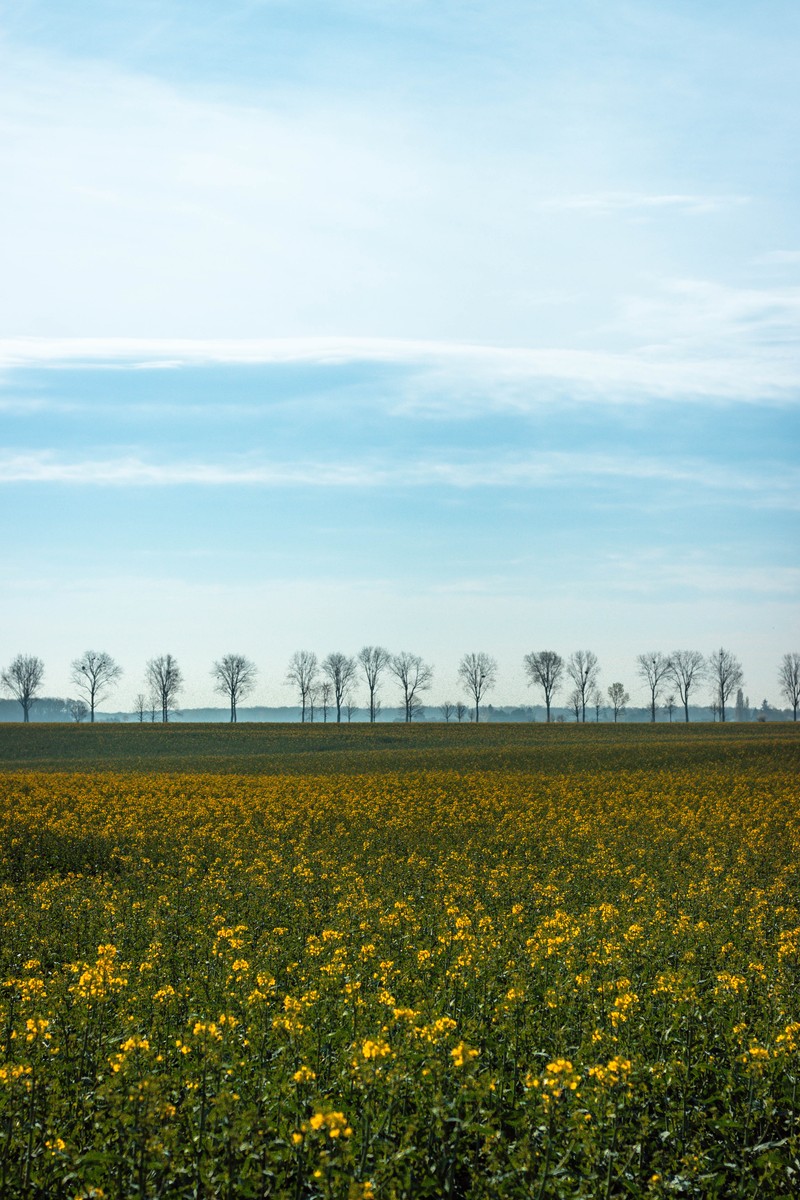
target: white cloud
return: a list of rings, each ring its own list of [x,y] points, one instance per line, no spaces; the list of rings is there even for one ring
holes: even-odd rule
[[[374,487],[388,481],[388,473],[357,465],[313,463],[292,465],[239,463],[177,462],[166,463],[150,462],[131,455],[117,458],[66,460],[54,452],[43,451],[34,453],[12,453],[0,457],[0,479],[7,483],[30,483],[92,486],[165,487],[191,485],[208,487],[231,486],[294,487]]]
[[[693,503],[702,492],[730,492],[730,503],[800,510],[800,470],[741,469],[722,467],[699,460],[676,461],[639,456],[560,452],[450,460],[420,459],[402,462],[360,461],[273,463],[256,461],[251,457],[218,461],[151,461],[132,455],[102,458],[67,458],[52,450],[28,453],[6,452],[0,455],[0,480],[7,484],[49,484],[101,487],[228,487],[358,489],[434,487],[461,490],[486,488],[531,489],[575,486],[594,487],[633,481],[676,486]]]
[[[318,334],[398,335],[411,343],[422,334],[441,344],[504,344],[538,348],[543,357],[532,377],[552,373],[618,386],[657,388],[659,377],[678,388],[729,395],[743,376],[769,393],[786,385],[784,365],[748,361],[744,371],[713,360],[678,366],[648,362],[635,345],[626,368],[605,352],[604,325],[622,298],[657,279],[668,261],[674,271],[690,271],[698,254],[710,273],[707,224],[684,217],[726,211],[716,260],[727,273],[737,251],[725,229],[731,210],[753,223],[748,196],[686,181],[679,190],[614,187],[643,165],[607,159],[603,146],[535,103],[536,84],[527,99],[535,127],[504,103],[484,110],[469,96],[430,112],[413,95],[391,91],[330,93],[326,86],[244,88],[238,93],[180,87],[108,66],[59,59],[0,45],[0,170],[4,185],[0,254],[12,286],[0,290],[0,330],[46,334],[163,333],[205,338],[269,335],[272,340]],[[653,178],[683,178],[672,163],[653,166]],[[631,238],[631,219],[658,215],[660,219]],[[581,212],[621,216],[603,223],[574,220]],[[470,137],[470,119],[480,112],[480,133]]]
[[[619,321],[639,343],[646,340],[651,343],[653,353],[663,353],[668,349],[677,354],[705,355],[708,361],[719,361],[723,348],[739,362],[744,358],[762,362],[766,368],[791,365],[795,371],[800,370],[800,286],[788,286],[764,288],[731,286],[700,279],[666,280],[652,295],[629,296],[624,302]]]
[[[741,601],[744,596],[769,597],[776,601],[785,601],[800,594],[800,568],[771,563],[768,568],[754,563],[724,563],[709,554],[689,553],[685,558],[675,557],[663,551],[642,549],[635,557],[611,556],[605,569],[619,592],[658,595],[726,597],[726,602]]]
[[[468,414],[476,409],[508,408],[522,411],[552,401],[554,390],[562,401],[641,403],[653,398],[710,399],[732,402],[797,402],[800,385],[800,354],[796,345],[800,323],[800,289],[731,289],[692,281],[667,285],[652,297],[630,297],[613,329],[623,328],[640,342],[639,348],[623,351],[518,348],[442,341],[352,337],[319,337],[262,339],[0,338],[0,368],[121,366],[127,369],[175,369],[183,365],[226,364],[316,364],[371,363],[414,368],[417,373],[399,405],[408,412]]]

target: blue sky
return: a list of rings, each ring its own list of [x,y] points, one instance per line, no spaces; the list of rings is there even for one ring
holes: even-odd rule
[[[210,701],[209,662],[231,648],[249,653],[263,669],[257,700],[290,702],[281,680],[293,649],[350,650],[372,640],[422,653],[437,667],[431,702],[456,694],[456,661],[465,650],[488,649],[501,663],[496,702],[528,700],[519,660],[530,648],[595,649],[605,685],[620,678],[641,701],[633,660],[641,650],[727,645],[742,657],[750,699],[777,698],[777,661],[800,643],[798,404],[800,399],[799,10],[794,3],[356,3],[33,3],[0,6],[0,473],[6,570],[0,606],[6,658],[23,649],[45,658],[47,691],[66,693],[69,660],[88,646],[110,650],[126,669],[116,702],[131,703],[148,657],[170,649],[185,667],[187,705]]]

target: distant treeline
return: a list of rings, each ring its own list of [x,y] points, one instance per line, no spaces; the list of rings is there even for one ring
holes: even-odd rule
[[[259,668],[245,654],[227,653],[211,665],[213,688],[228,699],[227,719],[323,721],[481,721],[632,721],[796,719],[800,702],[800,651],[784,654],[777,676],[780,691],[789,703],[789,712],[776,709],[765,699],[756,711],[743,691],[744,677],[741,661],[723,646],[706,656],[696,650],[650,651],[636,656],[636,673],[649,694],[648,707],[630,707],[630,694],[619,680],[601,689],[599,660],[591,650],[578,650],[565,657],[553,650],[531,651],[521,660],[529,686],[543,698],[544,705],[492,706],[486,700],[497,684],[498,662],[484,651],[464,653],[457,668],[459,698],[432,705],[422,698],[431,688],[435,669],[416,654],[369,645],[353,656],[333,651],[320,661],[314,651],[298,650],[291,656],[283,682],[292,687],[300,704],[291,708],[242,708],[242,703],[256,688]],[[108,652],[87,650],[70,665],[77,698],[53,699],[41,695],[46,666],[38,656],[19,653],[0,674],[2,689],[20,705],[22,720],[93,721],[100,715],[99,705],[115,690],[123,671]],[[132,713],[104,714],[104,719],[136,719],[142,723],[180,719],[221,720],[219,709],[192,710],[197,716],[181,718],[179,700],[184,687],[183,672],[173,654],[163,654],[147,662],[143,688],[135,697]],[[402,698],[402,706],[385,708],[380,697],[388,685]],[[697,695],[702,690],[710,698],[707,705],[697,705]],[[0,712],[0,719],[14,719],[8,713],[8,700]],[[565,706],[556,698],[568,692]]]
[[[481,723],[545,723],[547,718],[545,706],[505,706],[488,704],[481,711]],[[30,711],[30,722],[84,722],[87,714],[75,716],[75,700],[59,697],[40,697]],[[301,723],[302,711],[298,705],[284,706],[255,706],[238,708],[237,722],[286,723]],[[200,707],[170,711],[170,723],[229,723],[230,715],[227,707]],[[791,710],[775,708],[766,701],[760,706],[738,714],[735,709],[728,720],[781,722],[793,720]],[[140,722],[140,715],[135,711],[96,710],[95,722],[112,723]],[[22,712],[17,701],[0,698],[0,723],[22,722]],[[650,707],[630,707],[618,716],[618,723],[651,722]],[[414,714],[414,722],[441,722],[446,720],[439,705],[424,706]],[[406,721],[402,707],[385,707],[375,714],[375,723],[402,723]],[[719,719],[711,707],[689,706],[690,721],[701,722]],[[560,723],[575,722],[574,713],[566,708],[552,707],[551,722]],[[354,708],[342,718],[346,722],[369,722],[369,709]],[[613,721],[613,711],[608,707],[586,717],[592,723]],[[676,721],[679,716],[659,707],[656,719],[658,723]],[[161,723],[161,713],[152,711],[143,716],[146,723]],[[314,722],[335,722],[335,713],[321,714],[315,714]],[[474,713],[468,709],[460,721],[474,722]],[[449,719],[456,722],[460,719],[453,714]]]

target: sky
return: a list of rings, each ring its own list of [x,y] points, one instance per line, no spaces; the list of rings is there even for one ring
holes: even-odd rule
[[[44,658],[46,694],[70,695],[69,662],[87,648],[109,651],[125,670],[109,708],[131,708],[149,658],[170,651],[184,669],[184,707],[215,703],[209,667],[225,652],[247,653],[261,670],[254,703],[292,704],[285,668],[294,649],[354,652],[368,642],[421,654],[435,669],[429,704],[459,698],[456,670],[462,653],[483,649],[499,661],[495,704],[534,703],[521,666],[528,651],[592,649],[600,659],[602,688],[619,679],[644,704],[635,656],[653,650],[730,648],[741,660],[750,701],[777,700],[780,657],[800,648],[800,78],[800,7],[792,0],[566,0],[558,5],[530,0],[247,0],[0,0],[0,524],[3,552],[0,660],[31,652]]]

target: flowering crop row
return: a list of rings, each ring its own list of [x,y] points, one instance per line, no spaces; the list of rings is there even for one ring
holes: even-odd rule
[[[0,1194],[4,1197],[415,1197],[792,1196],[800,1185],[797,1098],[800,1039],[800,820],[794,776],[777,760],[770,765],[553,775],[449,772],[311,777],[8,774],[0,781],[2,926],[0,970]]]

